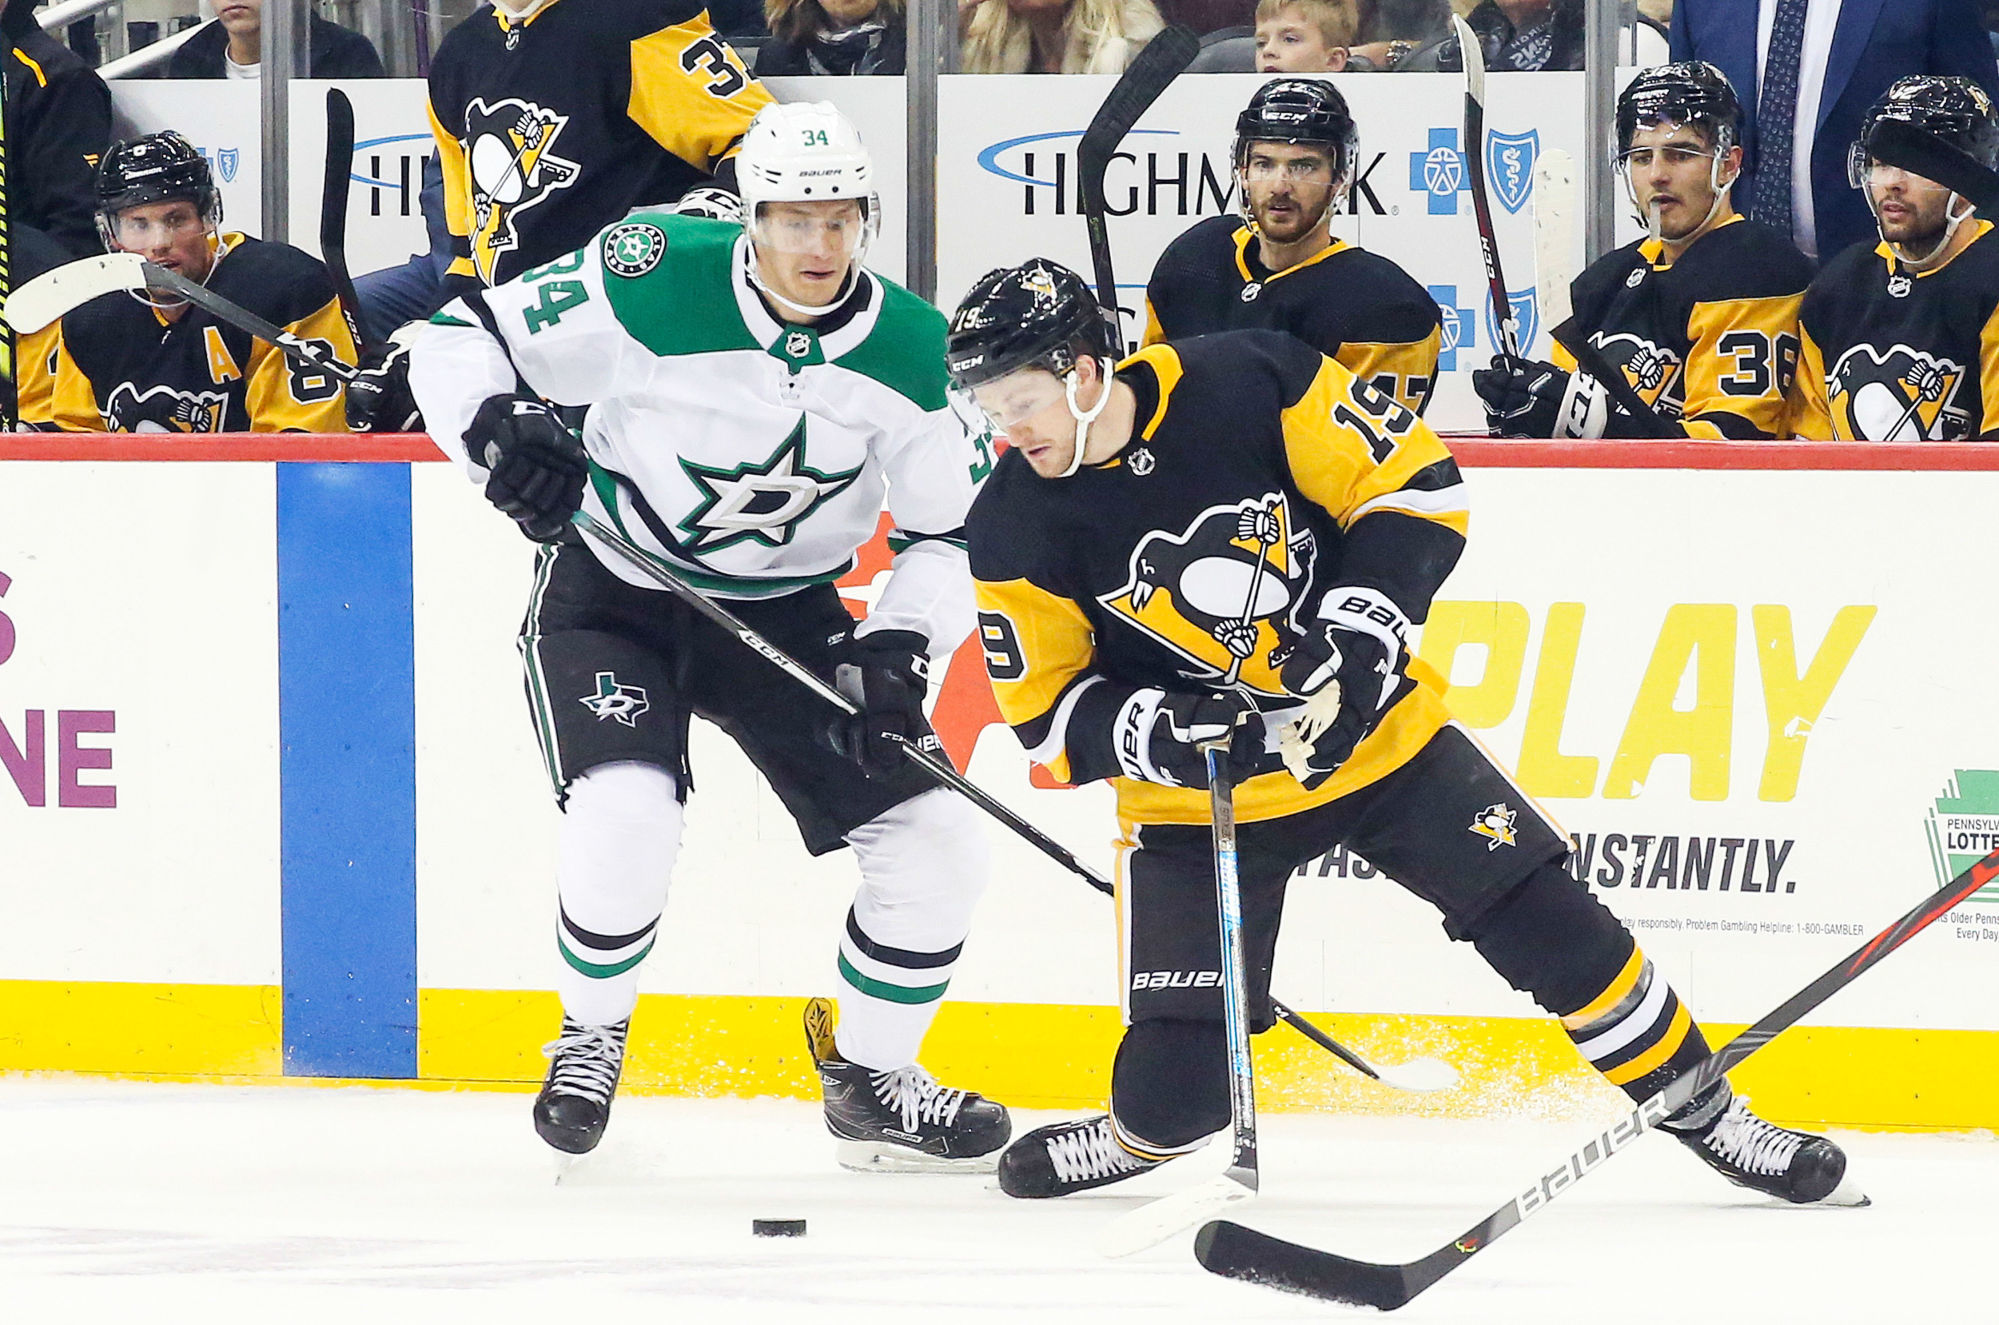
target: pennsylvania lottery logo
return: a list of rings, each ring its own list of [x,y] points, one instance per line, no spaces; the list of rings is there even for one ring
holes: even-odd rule
[[[1925,819],[1925,829],[1939,886],[1945,884],[1999,846],[1999,770],[1957,770]],[[1974,894],[1972,900],[1999,904],[1999,882]]]

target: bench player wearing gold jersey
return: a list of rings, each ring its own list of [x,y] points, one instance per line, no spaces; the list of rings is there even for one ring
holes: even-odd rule
[[[1288,331],[1420,415],[1432,395],[1441,343],[1440,309],[1424,288],[1391,260],[1331,236],[1331,218],[1352,185],[1359,149],[1358,130],[1343,96],[1325,79],[1287,78],[1263,85],[1239,115],[1233,155],[1243,215],[1208,218],[1176,238],[1159,257],[1147,288],[1145,345],[1223,330],[1262,327]]]
[[[63,431],[345,432],[341,381],[288,359],[279,349],[164,291],[105,293],[63,317],[52,360],[51,422]],[[100,164],[97,182],[99,228],[108,249],[135,253],[195,281],[351,365],[356,349],[328,273],[319,261],[296,248],[221,230],[221,201],[205,159],[179,134],[169,131],[114,145]]]
[[[1992,168],[1999,165],[1999,119],[1987,94],[1972,81],[1956,77],[1914,76],[1899,80],[1869,112],[1853,149],[1849,180],[1866,194],[1881,236],[1879,245],[1854,245],[1828,263],[1805,297],[1796,425],[1798,436],[1820,440],[1955,440],[1999,438],[1999,245],[1992,222],[1972,217],[1972,203],[1941,185],[1873,158],[1869,142],[1879,124],[1900,120]]]
[[[1198,745],[1245,723],[1232,755],[1251,1024],[1272,1024],[1268,982],[1287,879],[1301,866],[1342,842],[1440,910],[1450,937],[1471,942],[1494,970],[1558,1017],[1592,1066],[1640,1101],[1708,1054],[1691,1016],[1618,920],[1567,872],[1568,839],[1450,717],[1441,678],[1411,656],[1405,641],[1464,548],[1468,505],[1455,463],[1438,436],[1410,411],[1293,337],[1258,329],[1153,345],[1114,367],[1117,335],[1076,274],[1039,258],[980,278],[954,316],[947,348],[953,374],[1011,443],[972,508],[968,532],[982,643],[1000,710],[1032,757],[1065,783],[1113,780],[1121,829],[1117,875],[1125,1032],[1112,1070],[1109,1114],[1043,1128],[1016,1141],[1000,1160],[1001,1188],[1018,1197],[1054,1197],[1116,1181],[1194,1149],[1230,1122],[1206,775]],[[1769,1125],[1719,1082],[1664,1125],[1730,1179],[1796,1203],[1828,1200],[1841,1185],[1845,1158],[1832,1142]],[[1275,726],[1334,683],[1338,710],[1295,777],[1272,753]]]
[[[1657,419],[1646,419],[1621,407],[1563,344],[1555,345],[1552,363],[1500,356],[1472,377],[1494,433],[1501,436],[1634,438],[1673,435],[1711,439],[1754,439],[1788,436],[1787,397],[1799,358],[1798,310],[1813,269],[1785,234],[1745,218],[1732,205],[1731,191],[1742,165],[1739,100],[1720,70],[1703,61],[1687,61],[1646,70],[1633,79],[1617,102],[1617,167],[1636,212],[1652,233],[1593,262],[1571,285],[1572,317],[1556,334],[1583,338]]]

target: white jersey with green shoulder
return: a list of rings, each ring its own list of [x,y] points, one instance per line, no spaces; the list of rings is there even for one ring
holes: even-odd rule
[[[642,212],[608,228],[583,249],[445,307],[424,330],[411,351],[410,383],[433,434],[479,484],[487,473],[459,441],[483,399],[526,387],[557,404],[590,406],[582,436],[592,467],[583,507],[703,590],[722,598],[766,598],[839,578],[854,566],[856,550],[873,536],[886,502],[895,567],[861,630],[916,629],[941,653],[970,634],[974,613],[962,531],[973,496],[993,463],[989,433],[948,393],[942,314],[892,282],[864,273],[854,294],[858,309],[825,333],[775,319],[748,281],[748,240],[736,224]],[[605,567],[633,586],[656,587],[612,552],[596,550]]]

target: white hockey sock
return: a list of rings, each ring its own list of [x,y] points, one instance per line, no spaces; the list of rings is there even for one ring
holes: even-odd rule
[[[596,766],[571,783],[558,839],[558,948],[564,960],[557,972],[557,986],[566,1015],[581,1023],[600,1025],[625,1020],[636,1005],[638,981],[637,967],[654,943],[681,832],[682,816],[674,776],[656,765],[628,761]]]
[[[837,1047],[843,1059],[877,1070],[893,1070],[914,1061],[952,975],[976,904],[987,881],[986,841],[974,807],[954,793],[940,788],[916,796],[847,834],[864,878],[847,918],[839,946],[838,967],[842,982]]]

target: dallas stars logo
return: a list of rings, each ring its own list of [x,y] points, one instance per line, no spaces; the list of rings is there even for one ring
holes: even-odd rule
[[[650,707],[647,691],[641,687],[624,685],[618,682],[613,672],[603,670],[595,675],[596,693],[580,697],[579,702],[589,709],[598,720],[613,719],[630,728],[635,727],[637,717],[648,711]]]
[[[752,539],[770,548],[790,543],[799,524],[858,478],[863,468],[825,474],[804,464],[807,427],[804,415],[778,449],[763,462],[749,462],[731,469],[712,468],[681,458],[679,464],[700,494],[700,505],[677,523],[688,539],[684,549],[690,553],[710,552]]]

